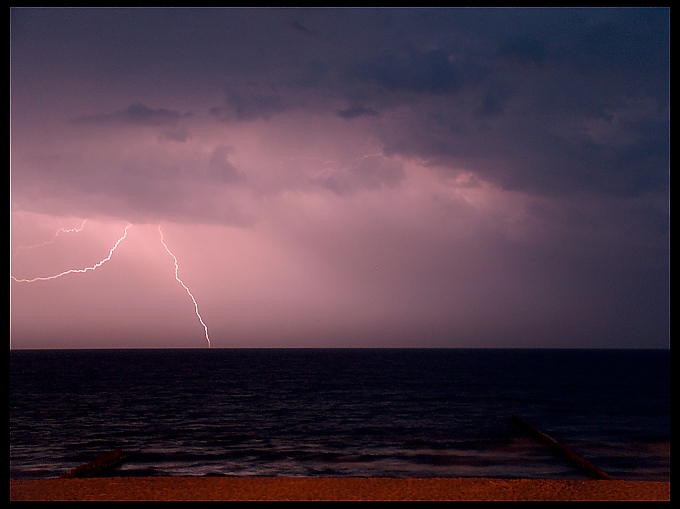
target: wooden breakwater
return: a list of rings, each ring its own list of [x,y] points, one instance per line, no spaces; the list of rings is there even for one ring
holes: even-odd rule
[[[95,459],[83,465],[81,465],[58,477],[61,478],[85,478],[96,477],[105,474],[109,471],[118,466],[125,460],[121,449],[119,448],[110,452],[98,455]]]
[[[520,417],[513,414],[511,418],[512,422],[546,445],[552,450],[567,460],[574,466],[593,479],[600,480],[612,480],[611,476],[584,458],[580,456],[573,451],[542,432],[537,428]]]

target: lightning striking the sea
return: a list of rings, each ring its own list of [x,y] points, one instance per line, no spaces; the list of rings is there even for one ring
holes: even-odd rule
[[[173,258],[175,267],[175,278],[181,285],[185,290],[193,302],[195,308],[195,312],[200,322],[204,329],[205,333],[205,337],[209,348],[210,348],[211,344],[208,331],[208,327],[203,320],[200,314],[197,302],[190,290],[180,278],[178,273],[179,271],[179,266],[178,261],[174,254],[170,250],[164,241],[163,233],[159,224],[158,229],[160,235],[160,239],[162,244],[169,255]]]
[[[110,250],[107,256],[95,264],[91,266],[80,269],[70,269],[51,276],[36,277],[31,279],[26,279],[18,278],[12,275],[10,276],[12,280],[18,283],[32,283],[40,281],[46,281],[53,280],[71,274],[80,273],[84,273],[96,270],[110,260],[121,242],[125,239],[132,224],[128,224],[125,228],[123,235],[118,239]],[[209,348],[211,344],[207,326],[200,314],[197,302],[187,285],[183,282],[179,276],[179,264],[177,259],[165,242],[162,230],[159,224],[158,229],[160,236],[160,241],[166,251],[173,259],[175,267],[175,280],[180,283],[191,299],[194,305],[196,315],[204,329],[206,340]],[[44,243],[32,246],[22,248],[27,249],[53,243],[60,233],[78,232],[83,229],[85,222],[84,220],[82,226],[78,228],[67,229],[63,228],[57,231],[52,240]]]
[[[46,281],[56,279],[60,277],[75,273],[85,273],[90,271],[94,271],[110,260],[114,252],[122,241],[127,237],[128,231],[132,225],[128,224],[125,228],[124,233],[116,242],[109,252],[108,256],[103,259],[92,266],[81,269],[70,269],[55,275],[43,277],[38,277],[31,279],[19,279],[14,276],[10,276],[15,282],[22,283],[31,283],[39,281]]]

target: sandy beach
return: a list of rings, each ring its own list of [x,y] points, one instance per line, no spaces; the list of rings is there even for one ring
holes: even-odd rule
[[[10,501],[670,501],[670,482],[617,481],[613,480],[556,480],[469,478],[276,478],[192,477],[106,477],[85,479],[10,480]]]

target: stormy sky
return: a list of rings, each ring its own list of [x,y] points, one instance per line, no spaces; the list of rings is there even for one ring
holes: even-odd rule
[[[294,347],[422,347],[669,348],[669,8],[380,8],[197,9],[11,8],[10,13],[10,108],[11,348],[190,347]]]

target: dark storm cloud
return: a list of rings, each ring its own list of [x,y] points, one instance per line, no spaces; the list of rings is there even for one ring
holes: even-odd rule
[[[159,140],[165,140],[184,143],[188,141],[191,137],[187,129],[183,128],[179,128],[177,129],[168,129],[161,132],[159,136]]]
[[[390,90],[420,93],[455,93],[462,85],[462,77],[455,64],[449,61],[448,54],[440,49],[424,52],[410,52],[404,55],[398,55],[388,52],[376,58],[357,64],[353,73],[356,78],[375,83]]]
[[[661,8],[615,9],[608,12],[606,18],[598,19],[590,23],[583,23],[576,34],[564,47],[565,57],[583,73],[600,72],[616,72],[631,78],[635,76],[645,82],[622,84],[624,86],[663,86],[670,56],[669,33],[669,10]],[[649,73],[655,74],[654,79]]]
[[[309,28],[300,22],[295,20],[288,24],[288,26],[297,32],[307,35],[313,36],[318,35],[316,31]]]
[[[355,104],[344,109],[340,109],[336,110],[336,115],[342,118],[351,119],[363,116],[370,116],[374,117],[380,115],[377,111],[372,108],[359,105]]]
[[[385,160],[381,157],[367,156],[343,168],[328,170],[312,178],[311,182],[338,195],[353,193],[360,189],[377,189],[381,187],[395,187],[401,184],[405,177],[402,166],[394,161]]]
[[[494,116],[503,114],[505,107],[505,99],[502,93],[492,90],[487,90],[483,97],[480,106],[476,109],[477,114],[483,117],[486,116]]]
[[[210,157],[209,164],[209,175],[213,176],[218,182],[234,184],[243,182],[245,179],[245,174],[239,170],[228,160],[228,155],[233,150],[224,145],[219,145],[215,149]]]
[[[125,109],[114,113],[89,115],[77,117],[74,121],[84,123],[98,123],[102,124],[117,123],[124,123],[143,126],[173,126],[177,124],[183,116],[179,111],[162,108],[153,109],[148,107],[141,103],[137,102],[132,104]],[[190,114],[185,114],[185,116],[190,116]]]
[[[206,110],[221,122],[268,120],[291,111],[325,113],[350,120],[363,117],[376,118],[376,135],[387,153],[417,159],[457,174],[462,168],[505,188],[542,194],[585,192],[632,195],[667,188],[669,157],[669,10],[643,9],[128,9],[54,10],[34,9],[13,11],[11,31],[13,49],[20,52],[30,42],[33,52],[30,58],[15,58],[14,76],[21,76],[29,62],[37,62],[45,70],[79,71],[84,63],[96,79],[113,77],[115,72],[139,76],[157,76],[158,89],[169,93],[174,85],[182,95],[195,84],[223,79],[230,83],[222,103]],[[80,115],[80,121],[166,127],[160,138],[186,143],[189,131],[178,127],[182,114],[177,106],[156,107],[135,103],[115,113]]]
[[[246,309],[243,328],[260,327],[264,337],[307,330],[310,312],[329,317],[332,330],[369,333],[381,324],[412,336],[412,347],[435,328],[446,345],[474,344],[476,337],[491,345],[666,345],[668,324],[670,101],[669,9],[419,9],[10,9],[10,93],[12,208],[23,213],[53,214],[56,227],[65,215],[112,218],[120,221],[178,223],[199,257],[182,268],[202,272],[213,317],[222,320],[223,345],[232,345],[232,319]]]
[[[32,63],[58,78],[57,66],[80,79],[84,65],[92,77],[106,84],[122,76],[136,76],[124,86],[139,82],[183,101],[197,85],[228,83],[222,102],[215,101],[202,112],[224,123],[270,120],[290,112],[337,116],[344,119],[375,118],[373,134],[387,153],[412,158],[457,174],[462,169],[507,189],[543,194],[586,192],[629,195],[667,188],[669,159],[669,10],[641,9],[163,9],[21,10],[12,12],[11,37],[14,52],[30,47],[31,54],[14,60],[13,75],[27,83],[26,91],[46,80],[25,73]],[[117,113],[80,115],[79,121],[166,127],[160,138],[185,143],[189,132],[177,126],[184,115],[168,101],[165,108],[154,108],[138,102]],[[19,102],[27,92],[13,89],[13,99]],[[29,98],[37,104],[37,92]]]
[[[579,192],[588,192],[632,196],[651,191],[667,191],[669,165],[669,85],[668,34],[662,10],[634,10],[596,11],[590,20],[588,10],[574,11],[578,16],[562,16],[555,10],[538,11],[550,31],[518,23],[512,35],[499,38],[478,54],[475,62],[457,82],[456,97],[442,97],[437,103],[412,96],[413,106],[410,124],[384,126],[380,136],[388,153],[421,158],[434,165],[475,172],[504,188],[548,195]],[[437,77],[407,88],[409,72],[400,80],[384,71],[386,58],[373,71],[376,82],[383,85],[386,92],[393,90],[428,91],[443,90]]]
[[[524,37],[515,37],[505,41],[500,47],[496,53],[497,57],[514,61],[519,65],[523,67],[530,66],[542,67],[545,63],[548,56],[547,51],[542,41]]]
[[[210,113],[220,120],[226,122],[235,121],[248,121],[260,119],[266,120],[270,119],[273,115],[281,113],[287,110],[283,97],[275,94],[262,94],[258,93],[250,94],[242,94],[230,92],[227,95],[224,106],[210,108]]]

